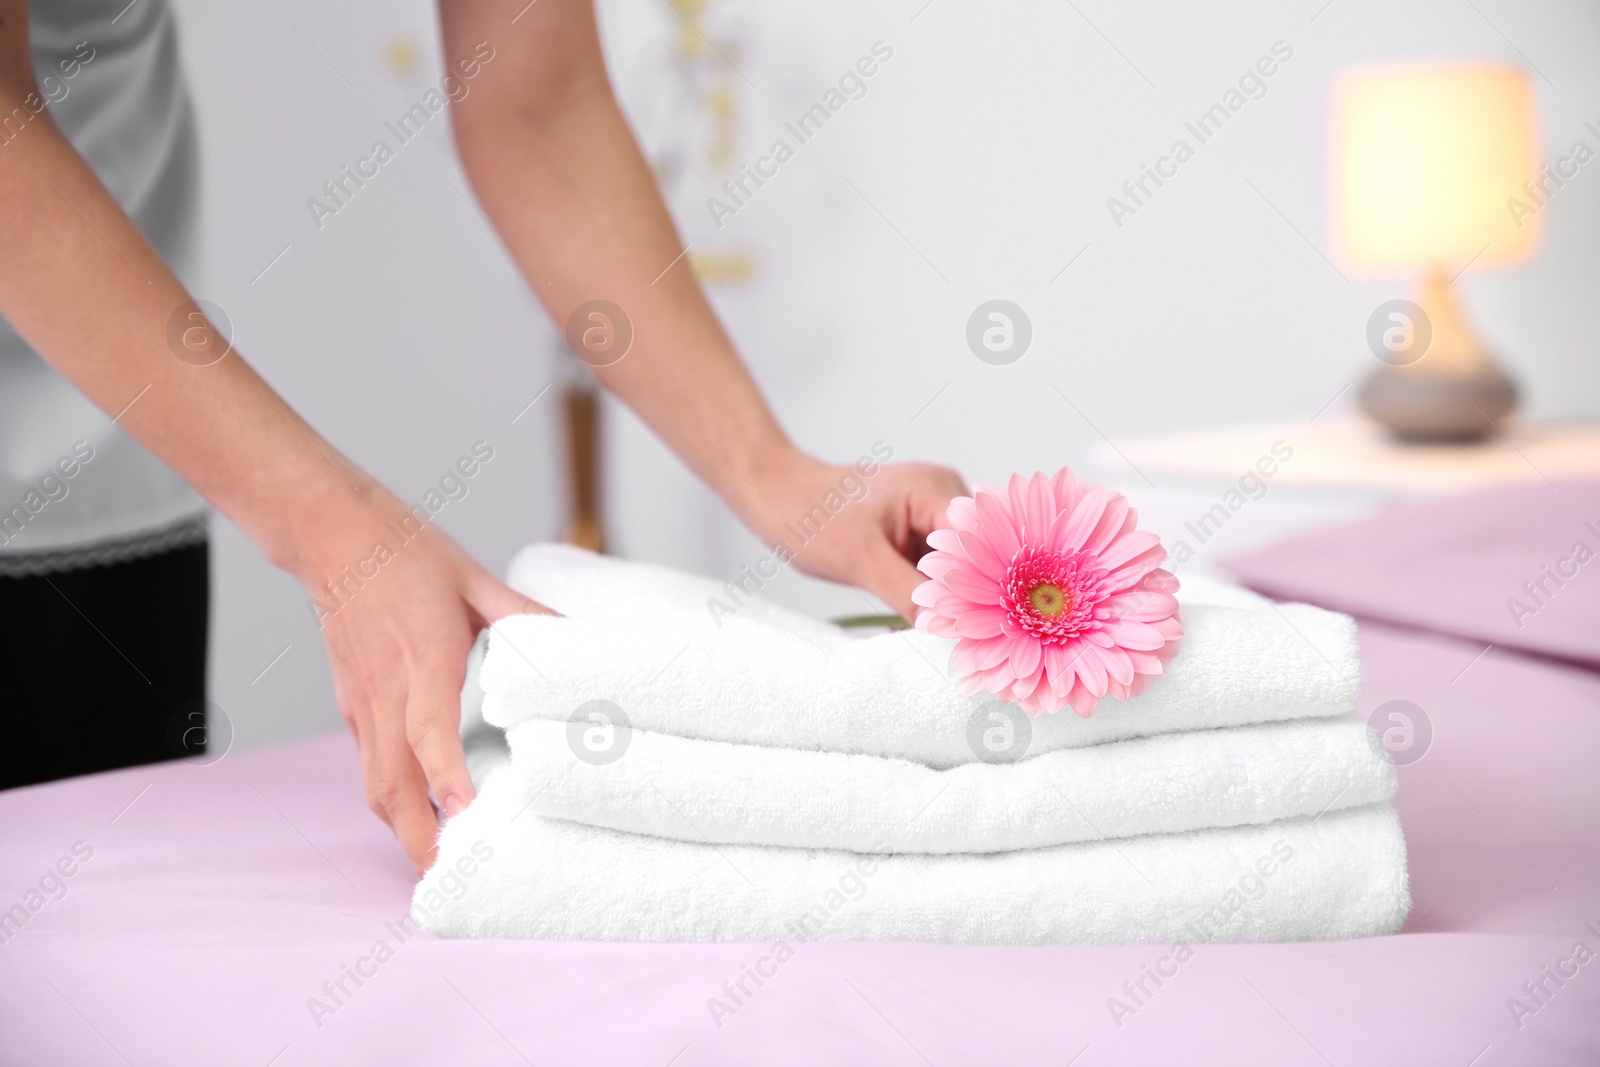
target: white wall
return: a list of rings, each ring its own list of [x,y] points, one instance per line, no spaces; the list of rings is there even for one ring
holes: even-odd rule
[[[665,0],[615,0],[602,5],[614,71],[695,254],[746,258],[756,269],[748,283],[713,287],[713,296],[792,435],[817,453],[848,460],[881,437],[901,456],[943,459],[981,481],[1082,460],[1094,442],[1230,423],[1307,418],[1370,365],[1362,330],[1374,306],[1409,289],[1404,281],[1345,280],[1326,261],[1324,118],[1329,79],[1347,65],[1431,57],[1534,63],[1548,160],[1600,121],[1600,11],[1578,2],[1246,3],[1228,5],[1076,3],[711,3],[692,30]],[[438,76],[432,10],[422,2],[276,5],[234,6],[176,0],[204,138],[212,298],[232,314],[241,348],[336,443],[406,496],[418,494],[476,438],[491,440],[498,457],[441,524],[496,570],[519,544],[558,530],[551,395],[512,425],[511,418],[554,374],[550,333],[490,230],[451,187],[466,191],[442,126],[409,147],[319,232],[304,202]],[[1525,267],[1469,272],[1461,284],[1470,311],[1524,384],[1530,413],[1554,418],[1600,416],[1595,283],[1600,277],[1600,161],[1594,162],[1547,207],[1543,245]],[[247,745],[337,726],[325,663],[301,594],[219,521],[212,690]],[[625,411],[612,410],[607,443],[613,540],[620,553],[728,575],[762,550]],[[704,206],[723,175],[705,157],[717,128],[703,102],[709,90],[729,92],[733,160],[750,162],[878,39],[895,51],[867,86],[719,231]],[[1295,56],[1138,214],[1116,229],[1104,205],[1278,39]],[[986,366],[966,349],[965,320],[978,303],[999,296],[1021,304],[1033,321],[1033,348],[1014,366]],[[818,610],[857,610],[854,596],[788,578],[772,595]],[[384,70],[383,49],[398,35],[420,42],[422,70],[402,78]],[[289,654],[251,684],[285,644]],[[709,37],[740,72],[702,45]]]

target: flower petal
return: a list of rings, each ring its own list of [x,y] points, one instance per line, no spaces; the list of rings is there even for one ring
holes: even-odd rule
[[[1142,587],[1150,591],[1172,594],[1179,590],[1179,581],[1170,571],[1158,569],[1148,573],[1142,581]]]
[[[1112,609],[1113,617],[1144,622],[1153,622],[1173,616],[1180,609],[1177,600],[1168,594],[1135,589],[1112,597],[1107,603]]]
[[[1104,695],[1107,689],[1108,673],[1101,657],[1105,653],[1102,649],[1092,646],[1087,646],[1077,665],[1077,672],[1085,687],[1096,697]]]
[[[1054,701],[1053,695],[1047,686],[1038,686],[1027,698],[1016,701],[1017,705],[1032,719],[1055,710],[1051,705]]]
[[[1004,634],[1005,611],[997,606],[972,610],[952,616],[954,631],[963,637],[978,639],[996,638]]]
[[[930,532],[926,538],[927,544],[933,549],[948,554],[958,556],[965,556],[957,531],[946,528],[940,528]]]
[[[1018,528],[1000,492],[987,486],[978,486],[975,490],[975,501],[981,532],[999,555],[1007,559],[1013,558],[1022,544]]]
[[[1069,467],[1062,467],[1052,479],[1052,486],[1056,499],[1057,509],[1061,511],[1072,512],[1083,490],[1081,484],[1077,482]]]
[[[970,568],[970,563],[962,556],[940,551],[932,551],[923,555],[916,564],[917,568],[930,578],[939,581],[944,581],[947,575],[956,569]]]
[[[950,659],[950,671],[958,677],[964,678],[976,674],[982,674],[1004,659],[1009,650],[1009,640],[1003,638],[973,639],[963,637],[952,651]]]
[[[1132,661],[1127,651],[1120,648],[1102,650],[1101,658],[1112,681],[1116,685],[1124,688],[1131,685],[1136,674]],[[1125,694],[1118,697],[1125,700]]]
[[[1007,483],[1006,498],[1010,511],[1016,523],[1020,537],[1026,545],[1032,538],[1028,524],[1027,481],[1019,474],[1013,474]]]
[[[1036,472],[1028,482],[1026,496],[1026,520],[1027,536],[1032,543],[1037,544],[1043,541],[1052,525],[1058,510],[1055,506],[1054,494],[1049,479],[1041,472]]]
[[[1009,638],[998,637],[974,641],[975,649],[973,656],[973,662],[978,670],[991,670],[1009,657],[1011,644]]]
[[[1165,549],[1158,545],[1143,553],[1132,561],[1105,576],[1104,581],[1107,590],[1120,591],[1133,589],[1143,580],[1144,576],[1164,561]]]
[[[1019,679],[1032,675],[1039,669],[1042,658],[1040,640],[1030,634],[1013,638],[1011,653],[1011,668]]]
[[[1149,675],[1158,675],[1163,673],[1164,667],[1161,657],[1152,652],[1130,649],[1124,649],[1126,653],[1140,676]]]
[[[960,545],[973,565],[986,577],[998,582],[1003,580],[1010,558],[1002,558],[992,543],[978,534],[963,531],[958,534]]]
[[[1081,550],[1085,542],[1095,530],[1107,504],[1109,493],[1104,487],[1094,486],[1089,488],[1078,501],[1072,512],[1072,519],[1063,536],[1063,546],[1068,549]]]
[[[1060,553],[1069,553],[1074,551],[1074,546],[1068,543],[1068,536],[1074,520],[1074,512],[1070,510],[1062,510],[1057,513],[1050,527],[1044,536],[1043,543],[1047,548]]]
[[[1010,689],[1011,699],[1020,702],[1028,699],[1039,689],[1044,678],[1043,672],[1037,670],[1024,677],[1019,677]],[[1043,687],[1048,689],[1047,685]]]
[[[1083,551],[1098,554],[1102,553],[1114,543],[1123,530],[1128,513],[1128,503],[1126,497],[1119,493],[1106,490],[1107,499],[1103,510],[1093,532],[1086,538],[1082,546]],[[1102,563],[1108,570],[1115,565],[1111,563]]]
[[[946,512],[946,519],[950,527],[960,532],[977,532],[981,525],[978,518],[974,499],[970,497],[956,497],[950,503]]]
[[[1161,648],[1166,642],[1166,638],[1156,627],[1146,623],[1124,619],[1111,622],[1107,627],[1117,644],[1128,650],[1151,651]]]
[[[1152,531],[1136,530],[1100,548],[1094,549],[1100,556],[1099,565],[1108,571],[1115,571],[1153,548],[1161,548],[1160,538]]]
[[[1010,669],[1008,661],[1004,661],[1000,664],[982,673],[985,688],[990,692],[998,694],[1005,692],[1016,680],[1014,672]]]
[[[918,585],[913,591],[911,598],[913,603],[919,606],[932,608],[944,597],[949,594],[945,585],[937,580],[929,580]]]
[[[958,566],[951,568],[941,579],[950,591],[977,604],[998,606],[1001,601],[1002,591],[999,583],[982,575],[968,561],[960,560]]]
[[[1075,713],[1081,717],[1086,718],[1092,716],[1099,699],[1091,693],[1080,684],[1075,685],[1067,697],[1067,701],[1072,707]]]

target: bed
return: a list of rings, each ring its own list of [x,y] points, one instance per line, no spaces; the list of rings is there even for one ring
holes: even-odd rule
[[[1159,1063],[1298,1064],[1593,1065],[1600,1058],[1600,676],[1582,647],[1547,656],[1530,642],[1513,651],[1468,622],[1474,608],[1431,619],[1378,603],[1370,580],[1362,585],[1363,712],[1422,709],[1399,772],[1398,807],[1410,849],[1413,910],[1400,936],[1334,943],[1204,945],[1159,986],[1144,976],[1166,946],[985,948],[914,944],[806,944],[730,1016],[713,1017],[707,1006],[764,945],[442,941],[400,926],[414,880],[401,851],[364,805],[354,744],[341,734],[229,755],[213,764],[137,768],[0,793],[0,911],[43,901],[0,932],[0,1064],[62,1064],[629,1063],[646,1065],[870,1063],[1103,1065]],[[1462,530],[1482,509],[1453,517],[1404,509],[1344,530],[1319,532],[1234,563],[1247,582],[1344,607],[1345,588],[1379,556],[1412,574],[1405,598],[1427,597],[1422,573],[1403,556],[1349,547],[1393,545],[1398,522],[1429,529],[1439,545],[1478,544],[1481,605],[1505,612],[1499,581],[1545,551],[1544,541],[1502,528],[1500,540]],[[1495,520],[1548,532],[1572,515],[1600,521],[1600,487],[1590,487],[1541,511],[1527,499],[1494,509]],[[1562,590],[1580,627],[1600,597],[1600,560]],[[1460,552],[1435,580],[1473,583]],[[1126,1002],[1144,979],[1137,1011],[1112,1013],[1109,998]]]

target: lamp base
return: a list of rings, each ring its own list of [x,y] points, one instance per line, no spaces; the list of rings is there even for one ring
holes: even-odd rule
[[[1362,410],[1404,442],[1463,443],[1481,440],[1494,431],[1496,421],[1511,413],[1518,400],[1518,389],[1481,344],[1458,307],[1451,281],[1443,269],[1435,269],[1425,283],[1413,311],[1420,320],[1412,325],[1431,339],[1419,357],[1403,363],[1385,362],[1365,381],[1359,395]]]
[[[1404,368],[1381,366],[1363,384],[1359,395],[1361,410],[1403,441],[1422,443],[1470,443],[1487,437],[1494,429],[1495,422],[1510,413],[1517,403],[1517,388],[1510,378],[1491,363],[1463,374],[1407,374]]]

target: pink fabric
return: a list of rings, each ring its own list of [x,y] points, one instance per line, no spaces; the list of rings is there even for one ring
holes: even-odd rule
[[[1258,589],[1280,598],[1306,601],[1365,618],[1384,620],[1478,640],[1600,666],[1600,481],[1555,486],[1543,484],[1419,500],[1347,525],[1327,526],[1227,563],[1228,567]]]
[[[1204,945],[1134,1013],[1115,1024],[1106,1002],[1167,952],[1164,947],[974,948],[919,944],[806,944],[719,1030],[705,1002],[764,952],[763,946],[409,940],[319,1029],[306,1001],[365,953],[407,907],[413,880],[400,849],[365,808],[353,744],[339,735],[228,756],[209,768],[175,763],[0,793],[0,907],[8,908],[79,840],[94,854],[0,951],[0,1063],[9,1065],[466,1063],[795,1064],[1146,1064],[1150,1063],[1552,1065],[1600,1063],[1600,959],[1587,964],[1517,1029],[1505,1002],[1582,940],[1600,950],[1600,867],[1600,676],[1494,649],[1452,684],[1480,646],[1371,625],[1363,630],[1366,710],[1397,697],[1415,702],[1432,719],[1432,749],[1401,770],[1398,803],[1410,846],[1415,908],[1403,935],[1344,943]]]

